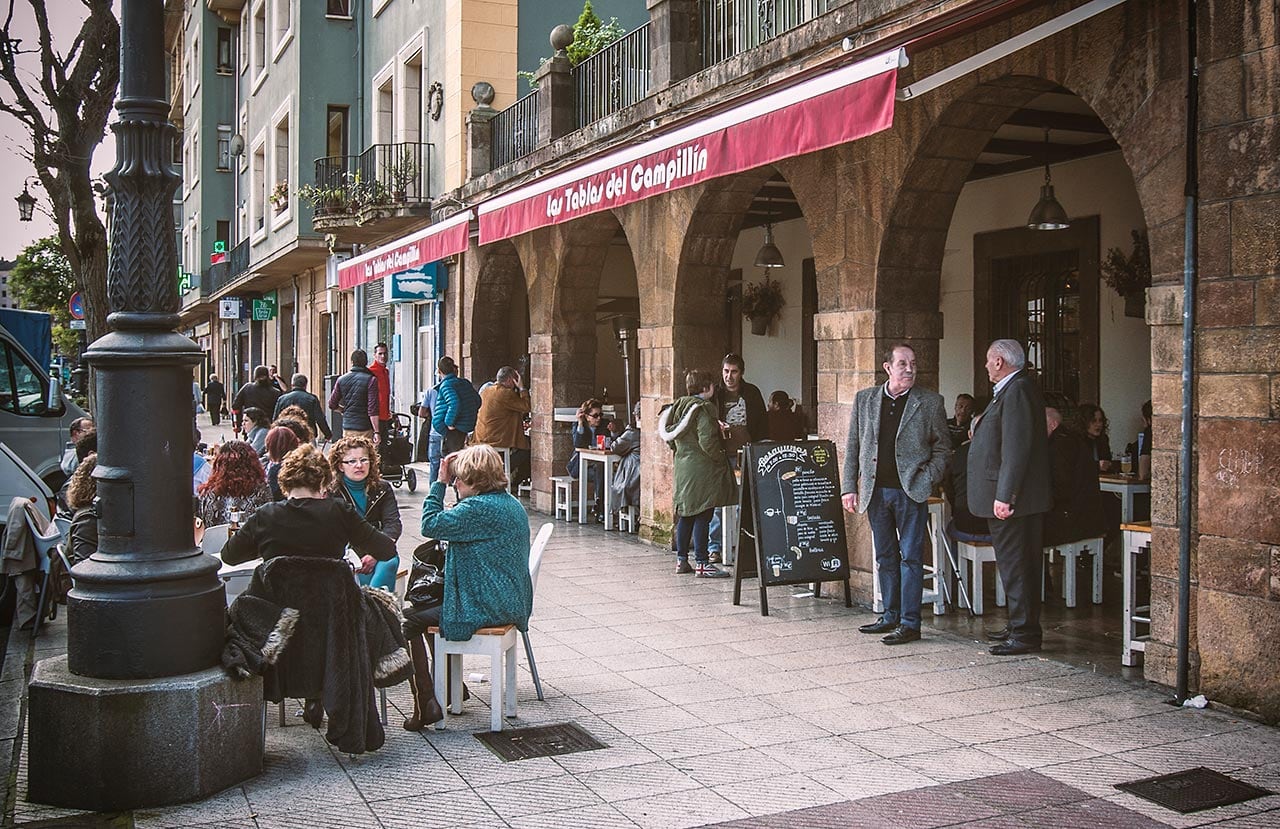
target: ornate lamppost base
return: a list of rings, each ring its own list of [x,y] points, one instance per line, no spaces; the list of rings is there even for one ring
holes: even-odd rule
[[[74,809],[105,811],[161,806],[202,799],[261,773],[265,732],[261,678],[233,681],[220,667],[189,674],[150,680],[114,680],[90,678],[71,673],[65,656],[39,661],[29,686],[28,727],[29,800]]]

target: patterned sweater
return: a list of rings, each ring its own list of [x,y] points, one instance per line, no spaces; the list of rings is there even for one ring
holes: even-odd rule
[[[521,632],[527,630],[532,604],[532,585],[529,572],[530,545],[528,516],[518,500],[502,490],[477,494],[462,500],[447,511],[444,507],[445,484],[435,481],[424,502],[421,529],[423,536],[449,542],[445,568],[445,589],[440,628],[447,641],[464,641],[482,627],[515,624]]]

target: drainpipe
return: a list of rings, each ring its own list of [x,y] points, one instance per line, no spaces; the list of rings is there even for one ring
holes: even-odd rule
[[[1182,391],[1179,499],[1179,567],[1176,663],[1177,684],[1175,702],[1181,705],[1189,696],[1189,607],[1191,591],[1191,554],[1193,461],[1194,368],[1195,344],[1195,291],[1198,274],[1198,92],[1199,74],[1197,44],[1197,0],[1187,0],[1187,72],[1186,168],[1184,234]]]
[[[299,358],[298,349],[299,336],[298,332],[300,315],[301,296],[299,290],[298,278],[295,273],[292,277],[292,283],[294,291],[293,334],[292,355],[293,353],[293,366],[292,373],[298,373],[301,365]],[[292,383],[292,377],[288,382]]]

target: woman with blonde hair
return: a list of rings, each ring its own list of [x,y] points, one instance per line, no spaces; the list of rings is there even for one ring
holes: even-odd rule
[[[347,436],[338,440],[329,451],[328,458],[334,481],[331,487],[331,496],[349,505],[377,530],[397,541],[402,532],[402,521],[392,487],[380,478],[378,453],[371,440],[363,436]],[[394,592],[399,559],[395,558],[377,563],[366,556],[363,566],[373,568],[371,572],[361,571],[360,583]]]
[[[88,558],[98,550],[98,515],[96,501],[96,481],[93,477],[97,456],[96,452],[88,455],[79,463],[71,477],[66,494],[67,505],[74,511],[70,528],[70,547],[68,551],[68,559],[72,565]]]
[[[507,491],[508,482],[500,453],[483,443],[455,452],[442,460],[438,478],[432,484],[422,510],[421,535],[450,543],[445,559],[443,604],[419,611],[407,610],[404,627],[414,665],[414,713],[403,725],[408,730],[416,730],[444,718],[434,691],[423,635],[429,626],[437,626],[448,641],[461,641],[470,638],[478,628],[514,624],[521,631],[527,630],[532,604],[532,584],[529,572],[530,542],[528,516],[520,502]],[[444,495],[449,484],[455,486],[459,500],[452,508],[444,509]]]

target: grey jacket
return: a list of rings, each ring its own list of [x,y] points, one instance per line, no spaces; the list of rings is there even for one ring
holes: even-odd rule
[[[952,445],[946,423],[944,398],[935,392],[914,386],[909,393],[896,438],[896,463],[904,492],[914,501],[924,504],[931,495],[935,485],[941,481]],[[866,513],[875,485],[875,476],[878,457],[881,398],[884,386],[882,384],[861,390],[856,395],[846,442],[841,493],[857,492],[859,513]]]
[[[1044,399],[1034,380],[1024,372],[1018,372],[999,393],[985,411],[972,439],[967,462],[968,501],[971,513],[977,517],[994,518],[994,501],[999,500],[1012,506],[1016,517],[1048,512],[1051,506],[1050,467]]]

